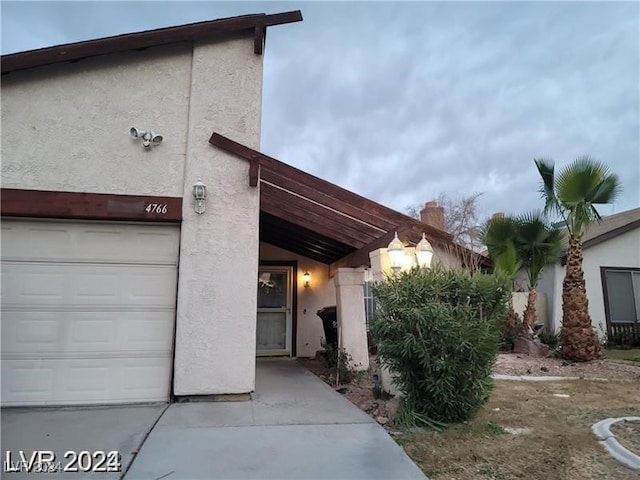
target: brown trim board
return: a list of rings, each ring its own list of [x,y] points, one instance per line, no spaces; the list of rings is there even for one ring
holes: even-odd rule
[[[262,54],[266,31],[266,27],[302,21],[301,10],[287,12],[267,15],[263,13],[226,18],[121,35],[22,52],[2,56],[1,69],[2,74],[25,69],[58,63],[79,60],[90,57],[183,42],[214,38],[243,32],[254,37],[254,53]]]
[[[12,189],[2,188],[0,192],[0,215],[8,217],[28,217],[72,219],[161,222],[170,222],[179,223],[182,219],[182,197],[127,195],[92,193]]]

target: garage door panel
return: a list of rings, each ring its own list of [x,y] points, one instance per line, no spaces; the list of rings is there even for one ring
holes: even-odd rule
[[[2,224],[2,406],[98,404],[157,401],[167,401],[170,392],[179,240],[179,228],[175,226],[141,225],[85,222],[4,220]]]
[[[63,405],[98,403],[116,403],[158,401],[165,401],[169,393],[165,375],[171,364],[171,357],[144,359],[59,359],[49,360],[46,367],[38,360],[11,360],[2,362],[7,374],[2,375],[3,406],[36,405]]]
[[[101,305],[162,306],[174,309],[177,274],[174,266],[120,265],[75,264],[48,263],[44,264],[33,264],[21,262],[6,262],[2,267],[2,291],[3,307],[9,308],[39,305],[50,307],[62,306]]]
[[[127,311],[111,312],[22,312],[3,312],[2,349],[3,359],[10,354],[33,357],[42,357],[46,355],[69,356],[85,355],[87,353],[94,355],[129,355],[138,357],[171,350],[174,320],[174,311],[136,312]]]
[[[20,260],[24,259],[42,261],[88,261],[108,263],[137,263],[177,265],[177,257],[174,253],[179,243],[179,229],[170,225],[127,225],[106,223],[102,224],[90,223],[37,222],[13,220],[9,223],[2,225],[2,256],[6,259]]]

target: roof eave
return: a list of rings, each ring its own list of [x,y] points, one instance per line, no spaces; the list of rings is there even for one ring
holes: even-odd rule
[[[79,60],[91,57],[178,43],[244,33],[255,36],[255,45],[254,50],[257,55],[262,53],[264,38],[266,27],[302,21],[302,15],[300,10],[268,15],[262,13],[221,19],[114,36],[99,39],[67,44],[5,55],[1,59],[1,73],[6,74],[15,71],[59,63]]]

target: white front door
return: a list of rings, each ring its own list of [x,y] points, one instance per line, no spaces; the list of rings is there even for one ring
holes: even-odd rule
[[[268,267],[260,267],[258,279],[257,318],[257,356],[274,355],[291,355],[292,305],[292,289],[293,267],[284,267],[270,266]]]

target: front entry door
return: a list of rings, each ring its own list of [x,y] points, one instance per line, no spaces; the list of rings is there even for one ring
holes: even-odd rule
[[[286,267],[267,266],[259,268],[257,307],[257,356],[280,355],[291,355],[292,304],[292,289],[293,267]]]

